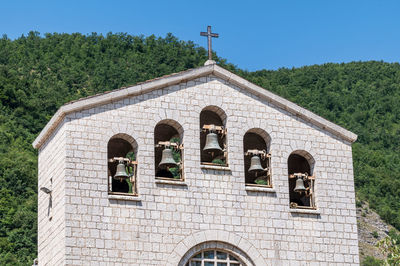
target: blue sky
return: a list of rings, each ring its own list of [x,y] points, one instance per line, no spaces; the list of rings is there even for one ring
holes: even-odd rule
[[[220,33],[220,38],[213,40],[213,47],[217,54],[241,68],[252,71],[263,69],[277,69],[281,67],[293,67],[331,62],[342,62],[376,60],[391,62],[400,62],[400,1],[338,0],[324,1],[320,0],[228,1],[207,0],[195,1],[127,1],[123,0],[105,1],[101,0],[33,1],[12,0],[2,2],[0,8],[0,34],[4,34],[13,39],[34,30],[41,33],[64,32],[68,33],[77,32],[86,34],[91,33],[124,32],[135,35],[154,35],[164,37],[169,31],[182,40],[191,40],[197,44],[206,47],[207,43],[206,38],[199,35],[199,31],[206,31],[207,25],[211,25],[213,32]]]

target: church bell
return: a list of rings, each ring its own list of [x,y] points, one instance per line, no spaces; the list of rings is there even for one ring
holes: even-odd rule
[[[251,162],[250,166],[248,170],[249,173],[255,173],[259,172],[264,171],[264,168],[262,167],[260,157],[256,155],[255,155],[251,157]]]
[[[304,185],[304,182],[302,178],[298,178],[296,181],[296,185],[294,189],[294,193],[295,192],[301,193],[306,191],[306,189]]]
[[[162,158],[158,166],[161,167],[167,167],[165,168],[175,167],[178,165],[173,158],[172,150],[169,148],[165,148],[162,153]]]
[[[126,171],[126,169],[125,164],[121,161],[119,161],[119,162],[116,169],[116,173],[114,177],[114,179],[118,179],[120,180],[128,178],[129,176]]]
[[[222,149],[219,144],[218,139],[218,135],[214,133],[211,132],[207,134],[206,139],[206,143],[203,149],[203,151],[211,152],[222,151]]]

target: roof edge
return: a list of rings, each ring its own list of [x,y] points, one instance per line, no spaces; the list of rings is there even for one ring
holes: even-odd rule
[[[161,78],[144,82],[137,85],[81,99],[66,104],[60,107],[36,138],[32,144],[34,148],[39,149],[67,114],[100,105],[120,100],[124,98],[143,94],[161,88],[177,84],[203,76],[213,74],[223,79],[249,91],[253,94],[268,101],[282,109],[291,113],[351,143],[357,141],[357,135],[327,120],[300,106],[261,87],[256,85],[237,75],[215,64],[211,64],[174,74]]]
[[[214,69],[214,65],[208,65],[170,75],[164,78],[152,80],[122,89],[118,89],[107,93],[100,94],[96,96],[81,99],[68,103],[67,103],[60,107],[36,138],[32,144],[33,148],[39,149],[66,115],[70,113],[90,108],[96,106],[120,100],[124,98],[143,94],[160,88],[177,84],[185,81],[194,79],[212,73]]]
[[[275,105],[315,125],[322,129],[327,131],[343,139],[352,143],[356,141],[358,136],[354,133],[328,120],[290,101],[271,92],[266,89],[254,84],[239,76],[217,65],[215,65],[213,73],[217,76],[230,82],[238,86],[246,89],[255,95],[265,99]]]

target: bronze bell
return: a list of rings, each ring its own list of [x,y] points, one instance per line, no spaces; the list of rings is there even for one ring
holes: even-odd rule
[[[214,133],[211,132],[207,134],[206,139],[206,143],[203,149],[203,151],[212,152],[218,151],[222,151],[222,149],[219,144],[218,139],[218,135]]]
[[[296,181],[296,185],[294,189],[294,193],[295,192],[301,193],[306,191],[306,188],[305,188],[303,179],[300,176]]]
[[[119,162],[116,169],[116,174],[114,175],[114,179],[118,179],[121,180],[129,177],[129,176],[126,171],[126,167],[124,163],[122,162],[124,161],[119,161]]]
[[[169,148],[165,148],[162,153],[162,158],[158,166],[161,167],[167,167],[165,168],[175,167],[178,165],[173,158],[172,150]]]
[[[256,172],[255,173],[259,172],[264,171],[264,168],[262,167],[260,157],[256,155],[255,155],[251,157],[251,162],[250,166],[248,170],[249,174],[250,173]]]

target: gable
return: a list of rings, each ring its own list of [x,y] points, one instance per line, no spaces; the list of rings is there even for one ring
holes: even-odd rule
[[[210,64],[201,67],[158,78],[141,83],[131,87],[123,88],[92,96],[68,103],[62,106],[51,119],[40,133],[33,143],[33,148],[40,148],[57,126],[64,118],[68,114],[97,106],[106,104],[127,98],[140,95],[169,86],[181,83],[210,75],[214,75],[219,78],[248,92],[312,124],[342,139],[351,143],[357,139],[357,135],[289,101],[281,97],[234,74],[215,64]]]

